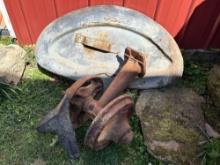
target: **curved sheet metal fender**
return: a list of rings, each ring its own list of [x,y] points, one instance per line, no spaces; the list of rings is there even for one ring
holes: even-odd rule
[[[71,79],[76,80],[83,76],[100,75],[106,83],[110,81],[112,77],[123,62],[125,48],[129,47],[148,55],[148,61],[145,74],[143,78],[137,79],[130,84],[130,88],[144,89],[161,87],[169,84],[176,78],[182,76],[183,70],[183,59],[179,49],[176,43],[170,34],[161,26],[148,17],[134,10],[117,6],[103,5],[101,6],[89,7],[74,11],[69,13],[64,16],[57,19],[48,25],[43,31],[39,37],[36,46],[36,51],[35,51],[37,63],[42,67],[47,70],[54,73]]]

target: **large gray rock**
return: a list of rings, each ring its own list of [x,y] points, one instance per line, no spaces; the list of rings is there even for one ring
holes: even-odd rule
[[[17,45],[12,45],[14,44],[6,46],[7,45],[0,45],[0,82],[2,83],[13,84],[17,84],[21,78],[25,67],[25,62],[24,57],[26,53],[24,49]]]
[[[205,123],[201,107],[202,102],[203,104],[203,99],[190,89],[180,88],[182,89],[174,88],[167,88],[169,89],[153,90],[142,91],[136,105],[136,112],[141,121],[141,124],[146,146],[149,152],[157,158],[161,160],[167,161],[176,164],[198,164],[199,160],[194,158],[202,151],[198,144],[205,139],[204,135],[201,131],[205,131]]]
[[[208,86],[208,91],[209,95],[212,100],[214,104],[218,109],[220,112],[220,65],[215,65],[211,70],[209,74],[207,86]]]

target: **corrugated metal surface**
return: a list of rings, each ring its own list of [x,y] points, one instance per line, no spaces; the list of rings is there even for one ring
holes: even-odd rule
[[[54,0],[55,6],[56,6],[57,16],[58,17],[63,15],[70,11],[78,9],[78,8],[87,7],[89,3],[88,0]]]
[[[56,18],[63,15],[68,12],[83,7],[104,4],[111,4],[123,6],[137,10],[149,16],[158,22],[163,26],[174,36],[181,48],[197,48],[220,47],[220,0],[78,0],[80,1],[72,0],[4,0],[7,9],[17,36],[18,40],[22,43],[26,44],[35,43],[37,38],[44,27],[50,22]]]
[[[32,43],[31,36],[30,38],[30,33],[28,29],[26,21],[27,21],[24,16],[23,11],[21,7],[21,4],[19,0],[14,1],[12,0],[7,0],[5,1],[4,1],[13,27],[17,37],[19,41],[19,42],[24,43]]]

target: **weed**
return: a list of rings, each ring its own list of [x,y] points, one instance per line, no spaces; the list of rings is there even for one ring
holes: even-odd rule
[[[11,94],[12,95],[17,95],[17,93],[20,89],[17,87],[12,86],[12,85],[1,82],[0,83],[0,102],[4,100],[2,99],[7,99],[12,100]]]
[[[209,71],[211,67],[211,64],[207,63],[198,63],[188,62],[185,64],[183,76],[183,80],[182,82],[184,86],[189,87],[194,89],[198,94],[203,95],[205,94],[206,90],[207,76]]]
[[[204,153],[202,155],[202,165],[219,165],[220,159],[220,141],[218,140],[211,139],[213,140],[209,140],[211,141],[205,145],[204,149]]]
[[[15,43],[15,40],[13,38],[9,37],[0,37],[0,44],[8,45],[11,44]]]

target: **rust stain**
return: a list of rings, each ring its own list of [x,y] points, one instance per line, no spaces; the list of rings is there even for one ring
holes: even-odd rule
[[[108,33],[106,32],[99,32],[97,35],[97,37],[98,39],[103,41],[108,42]]]
[[[95,37],[91,37],[83,35],[84,34],[78,33],[76,34],[74,40],[77,43],[81,43],[83,46],[84,55],[88,56],[89,58],[94,59],[96,58],[96,53],[97,51],[105,53],[109,53],[112,52],[112,45],[108,40],[108,33],[106,32],[98,32],[98,33]]]
[[[107,34],[102,32],[97,35],[97,36],[93,38],[94,37],[90,37],[80,34],[81,33],[77,33],[75,36],[75,41],[76,43],[80,43],[83,44],[83,45],[95,50],[100,51],[107,52],[111,52],[111,43],[108,42],[106,38],[107,38]]]
[[[87,47],[83,47],[84,55],[85,55],[89,58],[92,59],[96,59],[97,55],[96,57],[96,52],[92,49]]]

